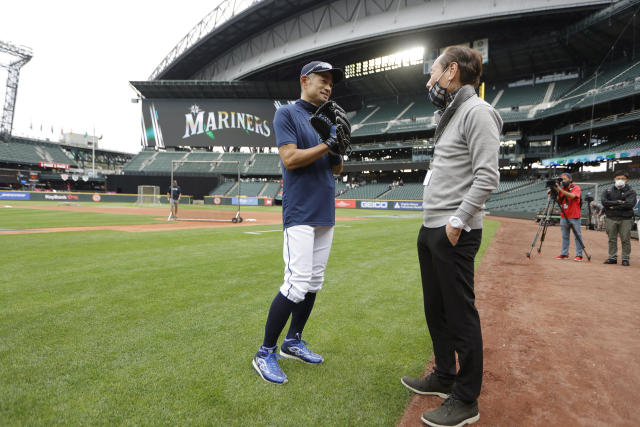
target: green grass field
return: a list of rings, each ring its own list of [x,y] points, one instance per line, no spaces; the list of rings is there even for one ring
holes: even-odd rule
[[[0,209],[0,229],[11,229],[16,230],[49,228],[62,227],[79,227],[109,225],[120,225],[149,224],[163,222],[167,222],[156,220],[154,216],[146,215],[126,215],[106,213],[79,212],[69,211],[62,212],[53,210],[40,210],[26,209],[17,207],[10,209]]]
[[[251,367],[251,360],[261,340],[268,307],[282,280],[282,232],[246,233],[281,229],[277,226],[235,227],[181,231],[140,233],[93,231],[0,236],[0,244],[4,247],[0,279],[0,425],[108,424],[305,425],[394,425],[411,397],[398,380],[403,375],[421,375],[432,353],[424,319],[416,249],[420,218],[388,218],[374,212],[372,219],[338,222],[324,287],[305,330],[305,338],[327,361],[316,367],[285,359],[281,364],[290,382],[280,387],[263,382]],[[0,209],[0,229],[64,226],[67,220],[60,212],[44,211],[46,218],[16,209]],[[97,225],[119,220],[155,220],[142,216],[82,213],[84,224]],[[497,222],[486,221],[481,254],[497,228]],[[373,214],[369,212],[348,210],[337,215]]]

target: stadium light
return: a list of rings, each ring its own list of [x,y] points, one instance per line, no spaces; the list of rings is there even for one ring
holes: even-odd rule
[[[413,48],[402,51],[396,52],[390,55],[375,58],[351,64],[345,66],[345,77],[349,78],[357,76],[362,76],[389,70],[421,64],[423,63],[424,53],[425,47],[418,46]]]

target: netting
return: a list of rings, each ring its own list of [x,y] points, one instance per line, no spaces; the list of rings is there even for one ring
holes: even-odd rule
[[[159,193],[159,186],[142,185],[138,186],[137,204],[160,204]]]
[[[204,221],[227,222],[237,223],[244,221],[240,214],[240,161],[202,160],[172,160],[170,186],[174,180],[180,179],[174,172],[186,171],[193,172],[196,170],[200,173],[210,174],[212,177],[224,174],[228,175],[232,174],[237,177],[236,183],[230,191],[235,193],[238,201],[237,208],[230,211],[208,210],[199,211],[191,210],[187,212],[181,213],[175,217],[170,214],[169,220],[186,221]]]

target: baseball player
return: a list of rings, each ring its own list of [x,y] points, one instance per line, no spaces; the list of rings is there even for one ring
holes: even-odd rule
[[[264,339],[252,362],[253,367],[265,381],[277,384],[285,383],[289,380],[278,364],[279,356],[313,364],[323,363],[323,357],[311,351],[301,336],[314,304],[317,292],[321,289],[332,243],[335,219],[334,180],[333,174],[340,174],[342,170],[342,157],[351,132],[343,110],[329,100],[334,84],[343,79],[343,72],[326,62],[314,61],[304,66],[300,73],[301,97],[295,103],[280,107],[275,114],[273,125],[280,156],[283,179],[282,211],[284,235],[283,253],[284,265],[284,281],[271,304],[266,321]],[[277,341],[290,316],[292,322],[277,356]]]
[[[169,188],[167,195],[170,205],[170,209],[171,211],[168,220],[174,219],[178,219],[178,205],[181,198],[181,187],[178,185],[176,180],[173,180],[172,184]]]

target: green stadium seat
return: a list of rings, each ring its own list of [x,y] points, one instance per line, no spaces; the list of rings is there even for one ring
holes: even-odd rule
[[[378,197],[389,190],[389,183],[385,184],[365,184],[349,190],[337,197],[340,199],[374,199]]]
[[[420,183],[405,183],[404,185],[393,188],[383,194],[378,198],[385,200],[398,200],[417,201],[421,201],[423,198],[424,186]]]
[[[143,151],[135,155],[123,168],[124,173],[135,173],[140,172],[145,162],[150,158],[157,153],[154,151]]]
[[[251,158],[252,154],[248,153],[224,153],[220,160],[227,161],[239,161],[240,172],[243,173],[246,167],[247,161]],[[214,169],[214,173],[227,174],[237,174],[238,166],[234,164],[228,163],[218,163]]]
[[[278,194],[279,193],[281,188],[281,184],[278,182],[268,182],[263,189],[259,196],[266,197],[275,198]]]
[[[221,183],[214,189],[209,193],[209,195],[214,196],[224,196],[235,186],[236,182],[235,180],[228,180]]]
[[[271,153],[256,153],[253,162],[246,171],[246,175],[255,176],[266,176],[281,175],[280,162],[280,158],[279,154]]]
[[[247,182],[241,181],[240,186],[240,195],[250,197],[257,197],[265,186],[265,182]],[[237,193],[234,191],[234,195]]]
[[[28,165],[38,165],[39,162],[51,162],[68,164],[73,167],[77,167],[77,163],[64,152],[61,147],[54,144],[24,142],[11,140],[10,142],[0,142],[0,158],[3,162],[10,163],[16,163]]]
[[[173,160],[185,160],[189,153],[183,152],[158,152],[154,159],[145,168],[144,166],[143,172],[151,173],[155,173],[170,174]]]
[[[211,161],[219,160],[221,153],[207,152],[190,152],[185,160],[201,162],[204,161],[209,163],[187,163],[181,164],[176,168],[176,172],[183,174],[209,174],[215,168],[217,164]]]
[[[536,105],[542,102],[549,85],[548,83],[531,86],[523,86],[510,88],[505,87],[502,95],[494,107],[497,108],[509,108],[515,106]]]

